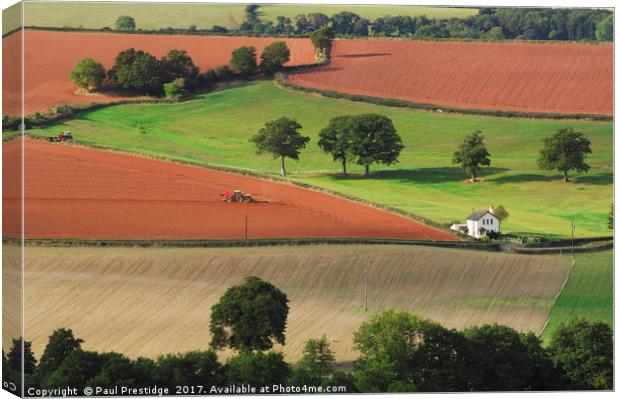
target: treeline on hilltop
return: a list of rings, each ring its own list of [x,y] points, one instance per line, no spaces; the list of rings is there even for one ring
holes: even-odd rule
[[[241,285],[230,287],[212,308],[210,325],[211,341],[209,350],[161,356],[154,360],[145,358],[130,359],[119,353],[100,353],[82,348],[84,341],[74,336],[71,330],[60,329],[53,332],[38,362],[32,352],[31,343],[15,340],[8,354],[3,354],[3,381],[19,386],[23,345],[26,396],[42,395],[40,389],[77,388],[80,394],[87,387],[111,388],[115,386],[138,388],[153,386],[170,389],[168,394],[187,394],[208,393],[212,386],[219,387],[246,384],[256,388],[279,386],[277,393],[345,392],[439,392],[613,389],[613,369],[612,330],[606,323],[576,319],[560,325],[554,332],[547,348],[532,332],[525,334],[503,325],[485,325],[458,331],[406,312],[386,310],[369,317],[353,335],[354,347],[360,354],[352,372],[339,371],[328,338],[307,339],[301,359],[294,365],[285,362],[283,354],[273,349],[275,343],[286,345],[285,329],[289,309],[287,296],[276,287],[256,277],[248,277]],[[216,350],[231,349],[236,353],[225,362],[219,361]],[[201,386],[208,391],[196,392],[178,391],[178,386],[193,387]]]
[[[350,11],[343,11],[330,16],[319,12],[300,14],[292,18],[278,15],[274,21],[261,19],[260,5],[248,5],[245,10],[244,20],[236,30],[217,25],[202,28],[192,25],[185,29],[167,27],[156,30],[141,30],[132,16],[122,16],[117,20],[114,30],[127,32],[158,33],[217,34],[268,36],[306,37],[312,32],[329,25],[336,35],[342,37],[393,37],[422,39],[519,40],[597,41],[613,41],[613,13],[605,9],[568,8],[564,9],[540,8],[480,8],[477,14],[463,18],[429,18],[423,15],[418,16],[400,15],[386,15],[370,20]],[[104,32],[113,29],[109,27],[103,27]]]

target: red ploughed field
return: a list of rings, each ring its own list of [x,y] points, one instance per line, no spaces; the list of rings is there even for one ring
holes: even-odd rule
[[[506,43],[446,42],[395,40],[337,40],[334,44],[331,63],[328,67],[290,74],[291,82],[304,86],[362,95],[389,98],[463,109],[499,110],[546,113],[613,115],[613,46],[608,44],[540,43]]]
[[[261,38],[245,37],[158,35],[39,31],[26,30],[24,39],[25,63],[24,77],[25,83],[25,113],[43,112],[57,105],[70,103],[85,104],[95,102],[107,102],[126,99],[121,97],[87,96],[74,94],[78,87],[69,80],[70,71],[80,59],[89,57],[103,64],[106,69],[113,66],[116,55],[120,52],[129,48],[146,51],[159,58],[172,49],[186,50],[196,65],[203,71],[229,64],[233,50],[242,46],[254,46],[259,57],[265,46],[275,41],[285,40],[291,52],[291,59],[287,65],[307,64],[314,62],[314,48],[308,39]],[[3,40],[3,72],[4,80],[3,113],[13,115],[20,114],[19,101],[8,101],[20,94],[20,80],[9,77],[10,70],[15,70],[20,61],[20,34],[12,34]]]
[[[457,240],[452,234],[385,211],[326,194],[289,185],[196,167],[165,162],[62,144],[53,144],[42,141],[26,140],[24,145],[25,157],[25,238],[148,239],[239,239],[244,237],[246,215],[248,217],[248,238],[358,237],[399,238],[437,240]],[[7,183],[19,162],[19,143],[14,141],[4,145],[4,177]],[[238,189],[252,194],[261,203],[249,204],[223,202],[220,193]],[[5,201],[3,218],[8,221],[15,220],[9,216],[17,210],[15,202]],[[5,224],[5,236],[16,235],[15,225]],[[14,189],[6,186],[3,194],[5,199],[15,197]]]

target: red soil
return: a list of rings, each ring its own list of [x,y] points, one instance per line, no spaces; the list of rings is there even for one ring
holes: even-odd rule
[[[468,109],[507,110],[529,112],[613,115],[613,45],[505,43],[403,41],[399,40],[337,40],[334,45],[331,64],[324,68],[291,74],[290,80],[300,85],[349,93],[389,98]]]
[[[25,234],[27,238],[168,239],[236,239],[244,237],[244,219],[248,217],[249,238],[320,237],[377,237],[455,240],[456,236],[397,215],[333,196],[289,185],[200,168],[129,156],[107,151],[98,151],[67,145],[25,140]],[[237,188],[253,194],[262,203],[250,204],[224,203],[219,193]],[[5,144],[3,175],[6,181],[19,162],[19,147],[17,141]],[[10,215],[16,211],[16,204],[6,201],[3,214],[4,220],[15,220]],[[16,233],[16,225],[4,225],[6,237]],[[14,190],[7,189],[3,194],[7,199]]]
[[[291,52],[290,65],[306,64],[314,62],[314,48],[308,39],[301,39],[201,36],[118,34],[72,32],[26,31],[24,40],[25,58],[25,114],[31,114],[38,111],[44,111],[58,104],[69,103],[85,104],[95,102],[109,102],[119,98],[75,95],[77,86],[70,82],[69,75],[71,70],[80,59],[90,57],[101,63],[107,68],[111,68],[118,53],[131,47],[149,52],[159,58],[172,49],[186,50],[202,71],[228,64],[234,49],[245,45],[256,47],[259,56],[265,46],[277,40],[285,40]],[[3,73],[7,73],[19,63],[20,34],[13,34],[3,40]],[[5,94],[3,101],[4,114],[19,114],[19,104],[14,101],[9,101]],[[19,94],[19,79],[7,79],[5,75],[3,91]]]

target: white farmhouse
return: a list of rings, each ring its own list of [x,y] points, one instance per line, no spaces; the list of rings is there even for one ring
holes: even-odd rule
[[[477,211],[473,211],[467,218],[466,224],[455,224],[451,226],[452,230],[467,234],[472,237],[479,238],[486,236],[487,232],[490,231],[500,233],[500,220],[494,213],[494,207],[490,206],[489,210]]]

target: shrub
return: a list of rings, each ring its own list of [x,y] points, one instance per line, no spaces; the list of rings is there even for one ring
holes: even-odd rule
[[[244,46],[237,49],[232,52],[231,64],[234,70],[238,73],[243,76],[247,76],[255,72],[257,68],[256,53],[256,48],[249,46]]]
[[[99,89],[106,73],[104,67],[99,63],[90,58],[84,58],[78,62],[69,75],[71,80],[80,87],[89,91]]]
[[[182,78],[178,78],[171,82],[163,84],[164,93],[165,97],[171,99],[180,100],[189,97],[189,92],[184,88],[185,84],[185,80]]]
[[[268,73],[273,73],[282,68],[282,67],[290,58],[290,52],[285,42],[283,41],[277,41],[265,47],[261,56],[261,62],[260,66],[262,70]]]
[[[116,58],[115,64],[113,68],[113,75],[115,80],[121,88],[143,93],[161,95],[163,81],[162,76],[164,73],[159,62],[155,57],[148,53],[131,48],[120,53]]]
[[[136,28],[136,24],[134,19],[130,16],[119,16],[115,24],[116,30],[123,31],[134,31]]]

